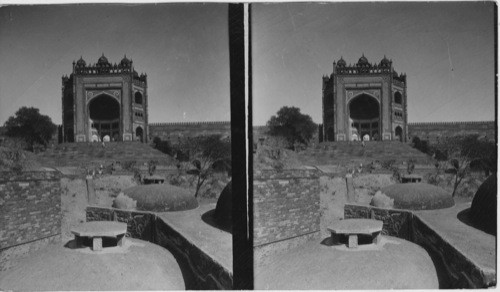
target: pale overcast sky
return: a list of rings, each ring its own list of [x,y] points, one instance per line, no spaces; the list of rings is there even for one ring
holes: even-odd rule
[[[72,62],[82,56],[87,63],[95,63],[103,52],[111,63],[119,63],[125,54],[132,59],[136,71],[148,73],[149,116],[151,122],[217,121],[230,119],[229,87],[229,61],[227,4],[211,4],[87,5],[0,6],[0,120],[1,125],[22,106],[33,106],[39,108],[42,114],[49,115],[55,123],[61,124],[61,76],[72,72]]]
[[[362,3],[337,3],[321,4],[317,3],[257,4],[252,5],[253,77],[253,116],[255,125],[264,125],[283,105],[295,106],[312,117],[315,122],[321,122],[322,76],[332,74],[332,63],[343,57],[347,63],[356,63],[363,53],[370,62],[378,63],[385,55],[392,60],[396,72],[406,72],[408,87],[408,122],[465,121],[495,120],[495,87],[494,2],[474,2]]]
[[[378,62],[385,56],[392,59],[395,69],[408,75],[409,122],[493,120],[495,112],[494,35],[493,2],[370,3],[320,3],[252,4],[252,24],[254,124],[263,125],[283,105],[296,106],[321,123],[321,76],[332,73],[332,63],[342,56],[349,63],[356,63],[363,52],[370,62]],[[0,8],[0,113],[0,125],[21,106],[35,106],[60,125],[61,119],[61,76],[71,73],[73,61],[82,56],[88,62],[95,63],[102,53],[112,62],[119,62],[124,54],[133,59],[135,70],[149,74],[150,122],[206,121],[229,120],[229,62],[227,4],[89,5],[8,6]]]

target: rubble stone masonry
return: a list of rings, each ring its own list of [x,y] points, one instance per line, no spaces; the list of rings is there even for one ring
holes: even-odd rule
[[[320,228],[320,218],[319,214],[320,202],[320,187],[318,173],[317,169],[286,169],[281,171],[271,170],[261,170],[255,171],[254,178],[254,196],[253,200],[254,204],[254,248],[259,246],[308,235],[319,232]]]
[[[30,171],[21,173],[7,172],[0,172],[0,252],[10,247],[45,239],[52,236],[60,236],[61,230],[61,199],[60,176],[59,172],[55,171]]]

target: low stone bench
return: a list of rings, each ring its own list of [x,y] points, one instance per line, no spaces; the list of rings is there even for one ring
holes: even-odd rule
[[[102,241],[103,237],[114,238],[117,240],[117,246],[123,246],[125,240],[125,236],[127,229],[127,224],[125,223],[109,221],[93,221],[84,223],[71,229],[71,232],[75,235],[76,247],[83,247],[84,238],[88,238],[92,240],[92,251],[98,251],[102,250]]]
[[[154,175],[152,176],[147,176],[143,177],[143,183],[146,184],[163,184],[165,180],[165,178],[160,176]]]
[[[401,182],[404,183],[418,183],[422,181],[422,176],[416,175],[410,174],[412,175],[402,175],[401,178]]]
[[[383,222],[379,220],[367,219],[346,219],[335,222],[331,227],[327,228],[331,233],[333,238],[337,235],[347,235],[348,239],[347,248],[356,248],[358,245],[358,235],[368,235],[372,236],[372,242],[377,245],[380,241]]]

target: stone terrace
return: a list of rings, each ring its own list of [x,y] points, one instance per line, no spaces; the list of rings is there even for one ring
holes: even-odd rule
[[[138,142],[109,142],[103,147],[101,143],[65,143],[56,145],[52,148],[48,148],[45,152],[41,153],[37,157],[40,163],[47,166],[78,166],[94,162],[104,163],[118,161],[122,162],[129,161],[135,161],[138,163],[144,163],[153,160],[157,160],[160,165],[167,165],[172,163],[173,159],[169,156],[157,150],[146,144]]]
[[[413,159],[419,164],[428,164],[432,161],[428,156],[407,144],[395,141],[367,141],[364,148],[360,142],[323,142],[313,148],[309,148],[299,154],[299,158],[304,164],[309,165],[347,164],[352,163],[358,164],[361,163],[366,164],[377,160],[381,162],[388,160],[395,160],[399,163]]]

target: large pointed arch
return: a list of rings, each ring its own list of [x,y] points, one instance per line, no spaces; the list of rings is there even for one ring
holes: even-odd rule
[[[380,135],[381,119],[381,107],[378,99],[371,95],[366,93],[361,93],[350,100],[347,106],[349,118],[349,123],[348,127],[349,131],[349,139],[353,139],[355,133],[357,137],[364,137],[368,135],[370,140]]]
[[[97,131],[99,138],[102,140],[105,136],[109,136],[112,141],[116,141],[120,139],[121,135],[120,132],[120,116],[121,118],[120,104],[116,98],[106,94],[101,94],[94,97],[88,102],[89,132]]]

